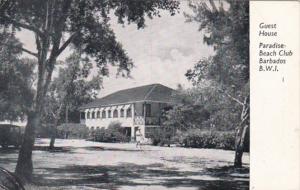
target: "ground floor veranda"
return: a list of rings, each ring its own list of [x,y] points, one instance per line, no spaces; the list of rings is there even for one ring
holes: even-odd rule
[[[139,133],[141,135],[144,142],[145,143],[151,143],[151,137],[160,130],[161,130],[161,126],[157,125],[136,125],[132,126],[122,126],[123,132],[130,140],[131,142],[135,142],[137,139],[137,134]],[[101,128],[89,128],[88,131],[89,136],[92,137],[97,133],[97,131],[101,130]]]

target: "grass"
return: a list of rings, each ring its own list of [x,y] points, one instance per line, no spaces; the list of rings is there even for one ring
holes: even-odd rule
[[[39,139],[33,152],[34,168],[34,184],[26,185],[26,189],[39,190],[82,189],[117,189],[124,190],[139,189],[150,190],[154,189],[207,190],[245,190],[249,188],[249,156],[246,152],[244,159],[245,163],[245,167],[237,170],[232,167],[234,152],[221,150],[209,149],[198,149],[174,147],[174,148],[165,147],[143,146],[141,150],[136,148],[134,144],[115,144],[90,142],[79,140],[57,140],[57,148],[53,151],[49,151],[46,147],[49,140]],[[5,167],[13,172],[15,166],[18,150],[12,149],[5,152],[0,151],[0,166]]]

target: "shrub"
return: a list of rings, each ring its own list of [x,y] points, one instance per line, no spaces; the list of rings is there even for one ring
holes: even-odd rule
[[[173,137],[172,139],[173,134],[173,130],[169,128],[161,127],[163,128],[157,128],[150,133],[152,134],[149,134],[149,139],[150,137],[152,141],[152,145],[159,146],[170,145],[173,141]]]
[[[95,131],[95,135],[94,140],[98,142],[128,142],[130,141],[130,137],[126,136],[125,131],[125,129],[121,127],[121,124],[117,122],[113,122],[111,123],[110,123],[107,129],[102,128]]]
[[[193,129],[195,130],[191,130],[184,132],[178,132],[174,138],[180,144],[185,147],[200,148],[213,148],[229,150],[234,150],[235,148],[235,133],[233,132],[228,132],[212,131],[214,132],[208,131],[202,131],[198,129]]]

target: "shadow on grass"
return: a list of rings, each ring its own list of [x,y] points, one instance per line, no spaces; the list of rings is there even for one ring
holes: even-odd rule
[[[18,152],[19,148],[13,147],[9,146],[11,147],[3,148],[1,146],[0,150],[0,154],[16,154],[14,153]]]
[[[209,175],[218,177],[227,176],[235,176],[240,178],[244,178],[248,179],[249,172],[249,168],[248,167],[236,168],[232,166],[223,166],[225,167],[208,168],[206,170],[209,174]]]
[[[139,152],[142,150],[136,149],[127,149],[115,148],[111,148],[96,146],[78,147],[67,146],[61,147],[54,147],[54,148],[50,150],[48,146],[34,146],[34,150],[43,151],[47,151],[57,153],[71,153],[81,149],[81,150],[96,151],[113,151],[130,152]],[[143,150],[144,152],[147,151],[147,152],[152,150]]]
[[[122,186],[126,186],[130,189],[134,187],[140,188],[140,186],[157,186],[169,188],[174,187],[193,187],[202,190],[249,190],[249,168],[236,169],[228,166],[222,167],[206,168],[215,164],[216,160],[211,160],[195,158],[189,159],[183,156],[179,156],[169,160],[163,158],[155,164],[146,164],[142,165],[124,162],[117,165],[98,165],[94,166],[88,165],[71,165],[58,168],[43,167],[35,168],[34,184],[41,187],[53,187],[61,189],[66,189],[70,186],[84,187],[90,187],[102,189],[117,189]],[[82,149],[90,151],[130,151],[135,152],[141,150],[131,150],[112,148],[107,148],[96,146],[88,147],[57,147],[52,151],[57,154],[64,153],[74,153],[79,154],[77,150]],[[181,170],[176,167],[176,163],[185,163],[195,168],[199,168],[199,171],[189,171]],[[8,157],[1,157],[0,162],[6,164],[15,163],[16,159]],[[9,149],[4,151],[0,149],[0,154],[13,154],[17,153],[17,149]],[[39,151],[49,151],[48,147],[36,146],[34,150]],[[165,162],[171,162],[175,167],[170,168],[164,165]],[[233,164],[220,161],[216,161],[222,165],[228,165]]]
[[[12,163],[16,163],[17,162],[17,158],[0,158],[0,163],[3,167],[4,166],[8,165]]]
[[[249,188],[249,181],[233,177],[230,174],[239,172],[229,167],[217,168],[212,168],[197,172],[187,171],[181,171],[176,168],[167,168],[162,164],[156,164],[140,165],[129,163],[121,163],[118,165],[111,166],[107,165],[96,166],[80,165],[68,166],[60,168],[38,168],[42,171],[35,175],[35,185],[53,187],[76,186],[87,186],[97,188],[112,189],[116,189],[121,186],[151,186],[155,185],[167,187],[195,187],[201,190],[235,190],[240,189],[244,190]]]

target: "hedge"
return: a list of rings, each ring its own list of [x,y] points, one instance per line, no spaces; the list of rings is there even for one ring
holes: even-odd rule
[[[130,137],[126,136],[124,129],[116,124],[112,124],[106,129],[102,128],[95,131],[94,132],[92,136],[93,136],[93,140],[99,142],[128,142],[130,141]]]
[[[235,133],[233,132],[225,132],[215,131],[213,132],[209,131],[191,130],[185,133],[181,133],[177,134],[174,138],[177,138],[180,144],[185,147],[200,148],[211,148],[229,150],[234,150],[235,148]]]
[[[152,135],[152,144],[161,146],[165,145],[176,144],[180,146],[186,147],[197,148],[209,148],[229,150],[234,150],[235,148],[235,132],[233,131],[211,131],[196,129],[189,129],[191,130],[178,132],[176,134],[171,137],[170,132],[165,132],[164,130],[160,130],[156,132],[156,133]],[[249,150],[249,138],[246,138],[246,144],[245,151],[248,152]]]

